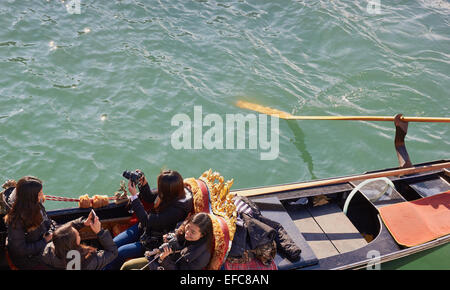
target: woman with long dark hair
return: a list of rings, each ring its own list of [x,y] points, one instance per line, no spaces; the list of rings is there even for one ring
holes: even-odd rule
[[[57,228],[53,235],[53,240],[47,244],[42,255],[44,263],[54,269],[68,269],[91,270],[99,270],[103,268],[117,257],[117,248],[112,239],[111,235],[108,230],[103,230],[98,217],[91,213],[84,224],[80,219],[65,224]],[[82,227],[88,225],[96,235],[103,250],[98,251],[96,248],[82,244],[79,231]],[[69,252],[74,250],[80,255],[76,258],[71,256]],[[78,259],[73,263],[69,263],[73,260]],[[78,262],[80,264],[74,264]]]
[[[54,230],[55,222],[49,219],[42,204],[44,198],[42,181],[36,177],[30,176],[25,176],[18,181],[16,187],[9,198],[11,209],[4,219],[8,229],[6,242],[8,253],[14,265],[20,269],[33,269],[40,268],[42,264],[40,255],[48,242],[52,239],[52,231]]]
[[[186,220],[175,232],[174,238],[162,245],[163,251],[155,251],[150,255],[146,255],[146,257],[133,259],[128,261],[122,266],[121,270],[142,269],[187,270],[201,270],[206,268],[210,261],[212,252],[213,234],[213,226],[209,214],[205,213],[197,213]]]
[[[163,241],[163,235],[174,230],[177,224],[186,218],[193,208],[192,194],[184,185],[183,178],[177,171],[171,170],[164,170],[159,175],[157,179],[157,193],[152,192],[144,175],[139,182],[139,188],[140,192],[138,194],[134,184],[129,180],[128,187],[131,196],[130,200],[132,210],[136,213],[139,223],[116,236],[114,240],[118,248],[118,257],[105,269],[119,269],[127,259],[142,257],[146,250],[151,250],[160,245]],[[147,214],[140,198],[149,203],[153,203],[154,207]]]

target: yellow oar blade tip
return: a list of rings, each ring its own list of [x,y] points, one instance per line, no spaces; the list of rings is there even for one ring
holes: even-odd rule
[[[246,102],[239,100],[237,101],[236,101],[235,105],[238,107],[242,108],[246,108],[245,107]]]
[[[294,116],[286,112],[275,109],[257,104],[252,103],[240,100],[236,101],[236,106],[246,109],[258,112],[264,114],[279,117],[277,118],[290,119]]]

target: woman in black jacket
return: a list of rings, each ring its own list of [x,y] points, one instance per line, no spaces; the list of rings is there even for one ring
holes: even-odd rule
[[[18,181],[15,189],[9,198],[11,209],[4,219],[8,229],[6,242],[8,253],[14,265],[20,269],[38,269],[42,268],[41,254],[46,245],[52,238],[52,233],[56,223],[48,218],[45,209],[42,204],[44,200],[42,181],[35,177],[29,176],[25,176]]]
[[[188,218],[176,231],[174,235],[169,235],[173,237],[158,248],[150,252],[146,252],[146,257],[129,260],[122,266],[122,270],[142,269],[175,270],[201,270],[206,268],[210,261],[211,257],[213,238],[213,228],[211,219],[207,213],[198,213]]]
[[[114,240],[118,248],[118,257],[104,269],[112,270],[119,269],[127,259],[141,257],[143,256],[146,250],[151,250],[163,243],[163,235],[174,230],[177,224],[186,218],[193,208],[192,194],[184,185],[183,178],[177,171],[165,170],[158,177],[157,181],[158,189],[157,193],[152,192],[145,177],[141,177],[139,184],[140,194],[137,193],[134,183],[129,180],[128,187],[131,196],[130,200],[132,210],[136,213],[139,223],[116,236]],[[148,213],[146,212],[140,198],[155,205]]]
[[[108,230],[103,230],[98,217],[91,212],[85,221],[81,218],[65,224],[55,230],[52,242],[48,243],[44,250],[42,255],[44,263],[53,269],[99,270],[102,269],[117,257],[117,248],[112,239],[111,235]],[[85,226],[89,226],[96,235],[103,250],[98,250],[93,247],[81,244],[81,239],[78,231]],[[73,256],[69,251],[75,251]]]

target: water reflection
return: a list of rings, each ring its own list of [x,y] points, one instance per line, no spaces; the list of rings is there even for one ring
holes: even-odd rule
[[[293,142],[295,146],[301,154],[301,157],[303,160],[307,165],[308,170],[311,176],[311,179],[317,179],[317,178],[314,173],[314,169],[313,160],[311,155],[306,148],[305,141],[305,135],[303,131],[298,124],[298,122],[294,121],[290,120],[292,121],[287,121],[289,127],[293,133],[294,137],[294,138]]]

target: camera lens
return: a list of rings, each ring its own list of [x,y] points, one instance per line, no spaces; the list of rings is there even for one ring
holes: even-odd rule
[[[127,179],[130,179],[131,175],[131,172],[129,171],[124,171],[123,173],[123,177]]]
[[[123,173],[123,177],[127,179],[132,181],[132,182],[136,184],[138,183],[140,178],[141,178],[143,174],[141,172],[133,171],[135,172],[128,171],[124,171]]]

